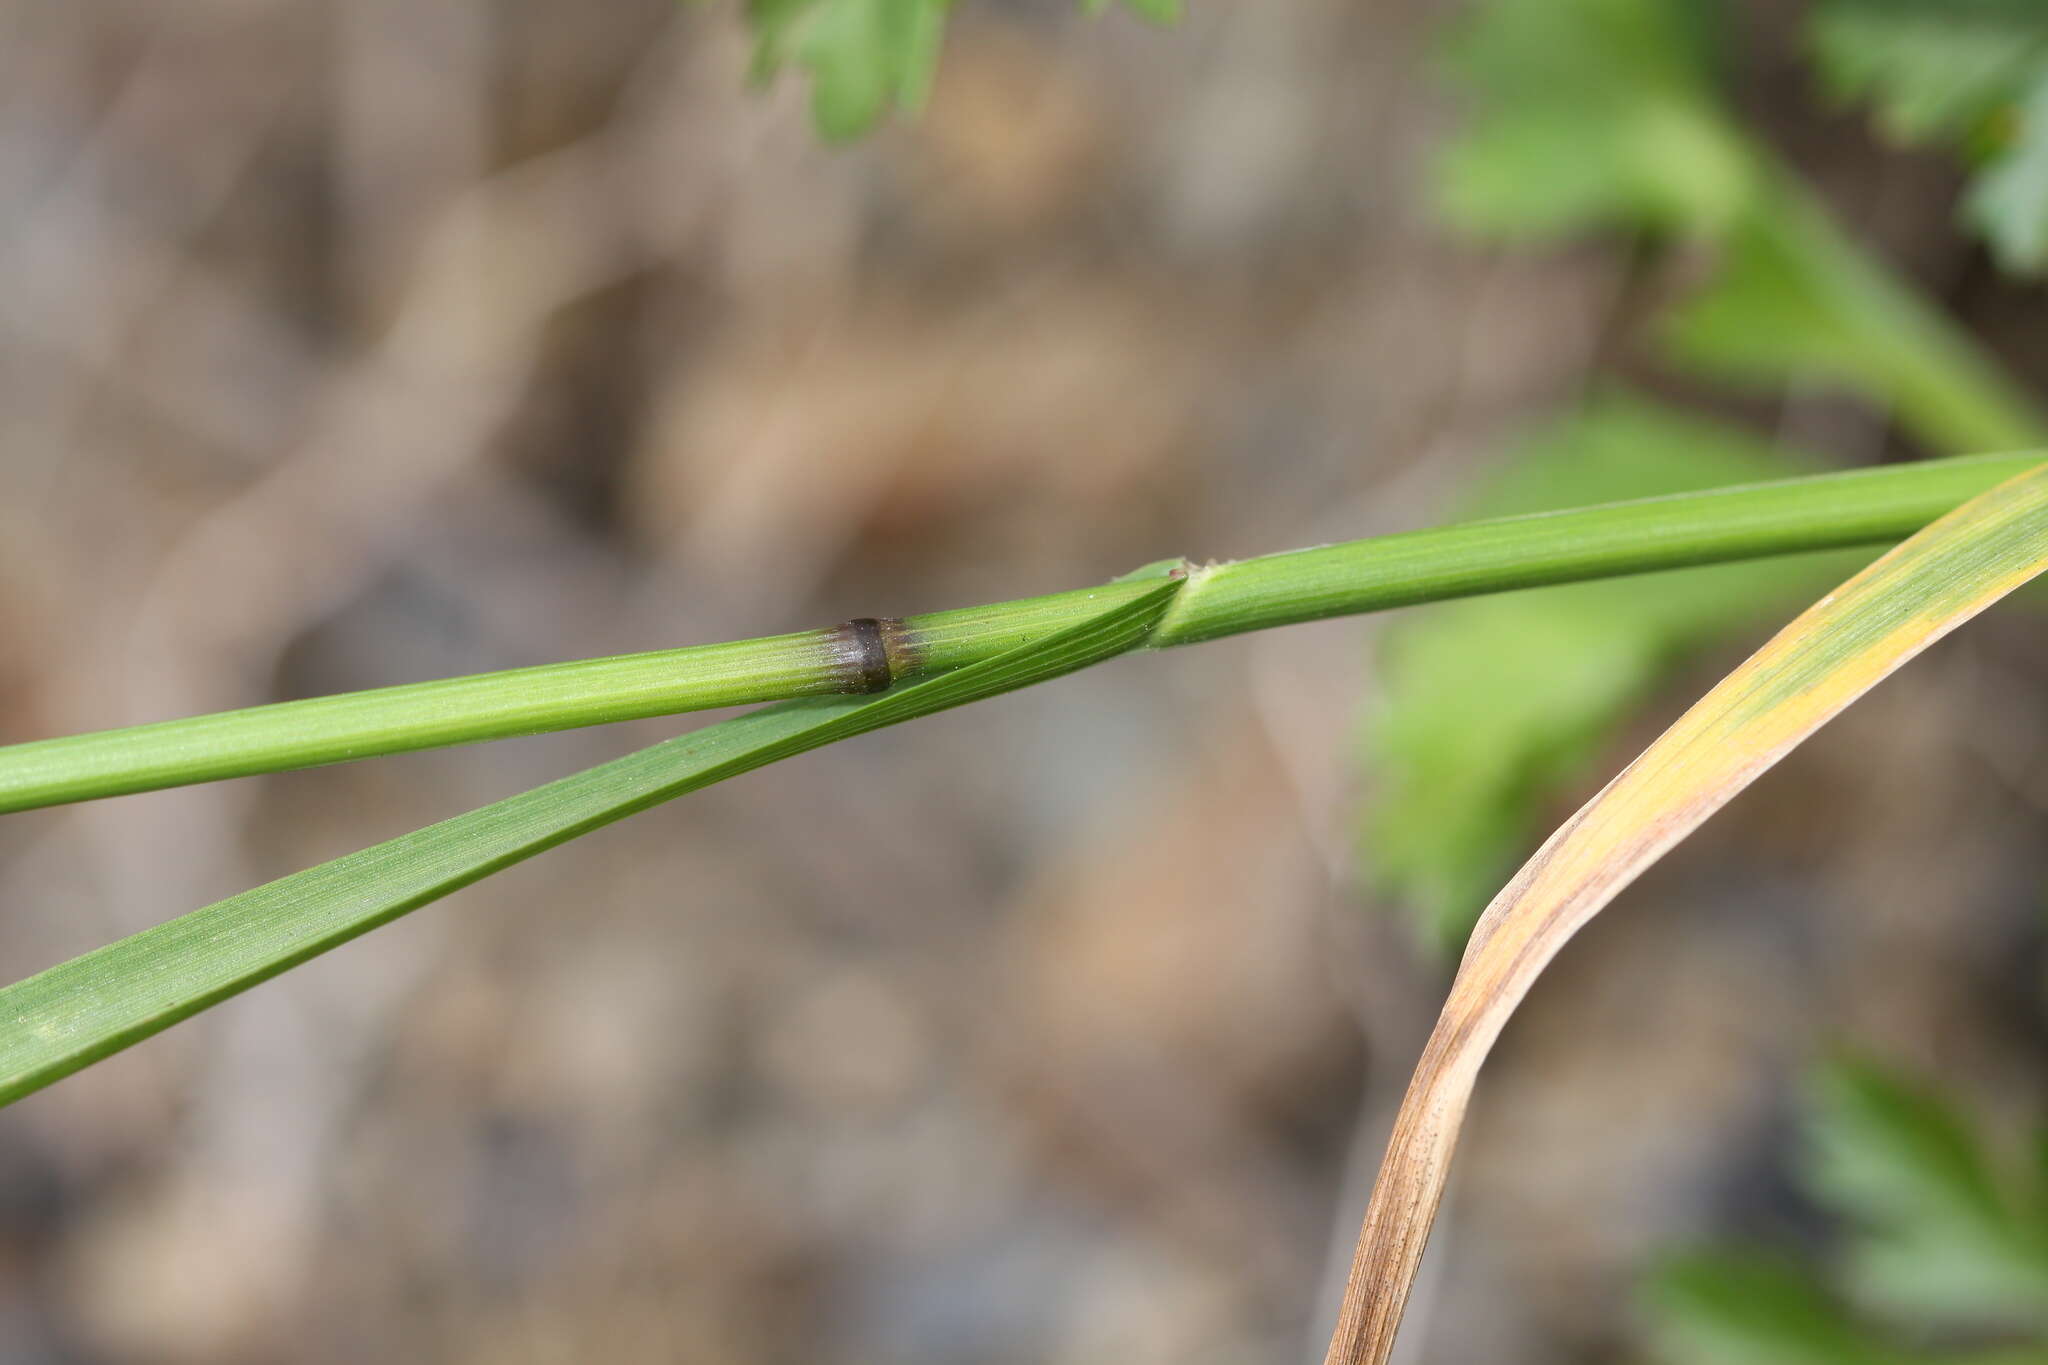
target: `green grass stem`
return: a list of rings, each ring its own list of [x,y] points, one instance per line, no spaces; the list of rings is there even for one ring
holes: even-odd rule
[[[1143,648],[1175,646],[1304,621],[1511,589],[1756,557],[1896,541],[2045,456],[2035,453],[1929,461],[1388,535],[1198,568]],[[0,747],[0,812],[396,753],[708,708],[849,691],[842,627],[771,637],[548,665],[277,704]],[[909,676],[955,669],[1044,638],[1150,590],[1146,582],[1120,582],[1044,596],[909,617],[902,622]]]
[[[664,801],[828,743],[1050,679],[1125,652],[1145,640],[1181,583],[1156,576],[1128,585],[1120,600],[1072,618],[1065,627],[982,661],[872,696],[811,698],[786,702],[710,726],[228,898],[123,939],[0,990],[0,1105],[29,1093],[378,926],[535,854]]]

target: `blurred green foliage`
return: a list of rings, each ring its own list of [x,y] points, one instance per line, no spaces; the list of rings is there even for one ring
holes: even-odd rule
[[[2037,1365],[2048,1362],[2048,1161],[1999,1163],[1981,1133],[1944,1100],[1865,1062],[1843,1062],[1822,1070],[1812,1088],[1806,1134],[1806,1182],[1823,1205],[1843,1221],[1842,1255],[1833,1275],[1765,1253],[1713,1252],[1675,1260],[1652,1279],[1646,1301],[1659,1357],[1676,1365]],[[2040,1155],[2048,1158],[2048,1130],[2035,1138]]]
[[[1827,0],[1816,12],[1813,24],[1814,50],[1827,84],[1841,100],[1868,102],[1883,133],[1900,144],[1938,144],[1957,148],[1974,164],[1976,177],[1962,207],[1965,221],[1988,241],[2001,264],[2010,271],[2038,274],[2048,267],[2048,5],[2038,0]]]
[[[892,108],[914,113],[922,108],[933,80],[951,0],[748,0],[745,11],[755,35],[753,76],[764,82],[791,64],[805,70],[811,78],[813,120],[820,134],[830,141],[847,141],[869,132]],[[1168,23],[1179,18],[1182,0],[1122,0],[1129,9],[1155,22]],[[1080,0],[1083,10],[1092,15],[1106,9],[1109,0]]]
[[[1929,447],[1956,453],[2048,443],[2048,424],[1974,342],[1841,231],[1793,173],[1737,120],[1721,89],[1719,52],[1726,6],[1708,0],[1482,0],[1449,33],[1443,69],[1465,107],[1465,120],[1436,163],[1435,202],[1450,225],[1484,239],[1530,244],[1598,230],[1708,246],[1712,268],[1648,328],[1663,361],[1680,369],[1773,392],[1827,386],[1863,398]],[[1382,695],[1363,739],[1376,796],[1363,825],[1366,876],[1413,914],[1427,938],[1453,951],[1516,861],[1536,846],[1541,806],[1559,787],[1583,776],[1609,736],[1685,654],[1789,607],[1821,585],[1808,566],[1764,565],[1541,591],[1430,609],[1389,628],[1381,658]],[[1797,473],[1815,463],[1733,426],[1638,399],[1603,399],[1545,430],[1461,510],[1480,516],[1636,497]]]
[[[1465,103],[1465,125],[1440,156],[1436,178],[1436,204],[1447,223],[1474,235],[1510,241],[1549,240],[1595,228],[1642,227],[1678,234],[1715,234],[1738,218],[1752,194],[1753,166],[1746,143],[1721,108],[1711,76],[1713,45],[1710,7],[1676,0],[1492,0],[1474,7],[1445,43],[1444,74]]]
[[[1872,1066],[1844,1064],[1824,1073],[1810,1129],[1809,1180],[1818,1196],[1857,1223],[1846,1266],[1847,1282],[1857,1298],[1889,1316],[1979,1329],[2048,1331],[2048,1159],[2020,1173],[2000,1168],[1963,1115],[1931,1094],[1917,1091]],[[2035,1141],[2039,1157],[2048,1158],[2048,1131]]]
[[[1400,892],[1429,938],[1448,952],[1458,949],[1472,920],[1526,849],[1538,804],[1589,767],[1613,731],[1678,657],[1813,591],[1846,562],[1837,554],[1782,563],[1735,564],[1469,599],[1419,612],[1389,631],[1378,669],[1386,704],[1367,726],[1367,769],[1378,788],[1366,831],[1374,873]],[[1810,467],[1780,449],[1724,424],[1695,418],[1648,400],[1614,393],[1523,442],[1498,475],[1462,510],[1476,517],[1506,515],[1783,477]]]
[[[755,31],[754,79],[765,82],[791,62],[805,69],[811,76],[813,119],[822,136],[841,141],[864,133],[892,106],[914,111],[922,106],[934,73],[949,0],[749,0],[746,11]]]

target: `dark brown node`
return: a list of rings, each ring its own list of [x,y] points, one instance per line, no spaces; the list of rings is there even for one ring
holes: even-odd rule
[[[839,690],[850,693],[875,693],[886,689],[895,679],[914,670],[914,646],[912,635],[900,618],[857,618],[832,628],[825,637],[831,665],[840,680]]]
[[[902,618],[881,618],[878,623],[885,656],[893,680],[900,680],[924,671],[925,653],[920,636]]]

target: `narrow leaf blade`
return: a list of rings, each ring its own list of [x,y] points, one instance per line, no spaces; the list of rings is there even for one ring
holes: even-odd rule
[[[1442,1014],[1413,1076],[1370,1202],[1328,1361],[1333,1365],[1386,1361],[1437,1208],[1476,1073],[1512,1011],[1565,942],[1639,874],[1815,730],[1928,645],[2048,567],[2048,467],[2043,465],[1976,498],[1908,540],[1804,613],[1708,694],[1552,836],[1491,904],[1474,932]]]
[[[977,663],[875,696],[815,698],[778,704],[679,737],[188,913],[0,990],[0,1105],[12,1101],[369,930],[546,849],[674,797],[825,744],[1059,676],[1132,649],[1145,640],[1180,587],[1180,577],[1162,575],[1155,590],[1107,609],[1068,630]]]

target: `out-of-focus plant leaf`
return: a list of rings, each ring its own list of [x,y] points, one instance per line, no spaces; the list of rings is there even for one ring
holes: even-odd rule
[[[1805,253],[1769,220],[1750,219],[1726,237],[1714,282],[1675,306],[1665,321],[1665,333],[1678,359],[1726,378],[1780,382],[1788,375],[1839,382],[1868,393],[1885,394],[1892,388],[1885,336],[1854,325],[1824,282],[1806,268]]]
[[[1782,174],[1765,177],[1755,210],[1726,235],[1714,280],[1675,306],[1662,322],[1662,335],[1673,357],[1716,377],[1764,385],[1831,383],[1892,411],[1909,432],[1936,450],[2022,448],[2041,438],[2043,428],[2033,404],[1973,342],[1851,242],[1805,188]]]
[[[2030,402],[1970,339],[1841,231],[1795,176],[1737,122],[1713,79],[1711,6],[1689,0],[1483,0],[1454,32],[1447,48],[1449,77],[1469,106],[1467,120],[1437,162],[1436,193],[1443,216],[1463,230],[1505,240],[1547,239],[1595,228],[1631,229],[1714,241],[1722,257],[1664,328],[1675,360],[1749,383],[1841,386],[1891,412],[1921,441],[1944,451],[2019,448],[2038,443],[2043,427]],[[1980,192],[2003,223],[2018,224],[2029,201],[2048,192],[2048,169],[2024,158]],[[1902,0],[1836,0],[1841,5],[1925,15],[1929,8]],[[2021,227],[2010,226],[2013,242],[2030,241]]]
[[[2016,98],[2048,55],[2048,12],[2032,0],[1827,0],[1815,10],[1812,31],[1815,54],[1828,87],[1838,98],[1871,102],[1882,131],[1907,143],[1970,134]]]
[[[813,120],[822,136],[833,141],[848,141],[869,132],[892,108],[912,113],[921,111],[930,90],[952,0],[749,0],[745,10],[757,38],[752,69],[756,80],[767,81],[789,64],[803,68],[811,76]],[[1182,0],[1122,0],[1126,7],[1152,22],[1172,23],[1182,15]],[[1082,10],[1093,15],[1106,8],[1106,0],[1082,0]]]
[[[1844,1299],[1830,1296],[1819,1269],[1791,1269],[1769,1253],[1724,1252],[1681,1259],[1649,1281],[1646,1302],[1659,1355],[1677,1365],[1818,1365],[1824,1361],[1943,1365],[2042,1365],[2048,1354],[2048,1172],[2008,1169],[1994,1161],[1983,1138],[1953,1105],[1869,1062],[1842,1061],[1816,1071],[1807,1108],[1805,1182],[1845,1223]],[[1852,1316],[1845,1305],[1855,1299],[1877,1311],[1890,1330]],[[1925,1344],[1945,1342],[1952,1348],[1924,1355]],[[1954,1343],[1986,1343],[1958,1351]]]
[[[1656,1354],[1673,1365],[1900,1365],[1903,1357],[1887,1349],[1854,1322],[1843,1305],[1831,1298],[1823,1287],[1796,1266],[1759,1255],[1703,1254],[1674,1261],[1651,1279],[1646,1296]]]
[[[1810,1181],[1818,1194],[1847,1218],[1855,1230],[1848,1254],[1849,1284],[1870,1305],[1900,1317],[1946,1325],[2048,1328],[2048,1212],[2042,1209],[2037,1172],[2025,1181],[1993,1164],[1983,1142],[1961,1115],[1943,1101],[1867,1064],[1841,1063],[1823,1073],[1810,1125]]]
[[[1941,1223],[1976,1228],[2003,1228],[2008,1216],[1982,1145],[1958,1112],[1934,1095],[1918,1092],[1869,1063],[1842,1062],[1826,1069],[1821,1076],[1807,1136],[1813,1152],[1810,1173],[1813,1186],[1836,1207],[1877,1224]]]
[[[1964,219],[1985,237],[2006,270],[2035,274],[2048,267],[2048,7],[2035,0],[1830,0],[1817,10],[1813,24],[1814,48],[1829,88],[1842,100],[1869,102],[1882,133],[1903,144],[1943,142],[1957,147],[1978,166],[1980,173],[1965,202]]]
[[[1168,24],[1178,22],[1184,11],[1182,0],[1122,0],[1123,5],[1139,16],[1155,23]],[[1082,0],[1082,11],[1092,17],[1103,12],[1109,7],[1109,0]]]
[[[1660,321],[1670,358],[1721,378],[1772,387],[1829,384],[1862,396],[1937,450],[2022,448],[2044,439],[2032,402],[1961,332],[1843,234],[1812,195],[1731,117],[1714,83],[1709,6],[1681,0],[1488,0],[1473,9],[1448,43],[1448,70],[1470,113],[1437,165],[1438,204],[1454,226],[1498,239],[1543,239],[1592,228],[1622,228],[1713,240],[1720,255],[1711,274]],[[1777,570],[1668,576],[1655,585],[1621,583],[1442,608],[1391,635],[1383,662],[1387,704],[1370,723],[1369,746],[1383,796],[1366,829],[1368,874],[1417,912],[1428,935],[1454,948],[1512,858],[1529,844],[1535,808],[1547,790],[1571,777],[1674,659],[1748,617],[1768,600]],[[1780,472],[1790,456],[1723,428],[1636,406],[1594,412],[1528,448],[1531,471],[1486,500],[1488,512],[1536,510],[1579,496],[1637,496]],[[2040,187],[2020,179],[1999,192],[2023,197]]]
[[[1964,200],[1964,214],[1967,221],[1989,241],[2002,268],[2016,274],[2038,274],[2048,267],[2048,68],[2044,71],[2012,114],[2010,144],[1987,164]]]
[[[764,81],[792,62],[811,74],[813,118],[822,136],[844,141],[866,132],[893,106],[913,111],[921,106],[933,75],[949,0],[750,0],[747,12],[756,32],[755,77]]]
[[[1847,238],[1805,188],[1781,173],[1762,177],[1754,210],[1724,237],[1720,265],[1712,281],[1675,306],[1662,322],[1663,337],[1675,359],[1718,377],[1768,386],[1831,384],[1857,394],[1881,410],[1890,409],[1908,432],[1936,450],[2015,449],[2041,440],[2044,426],[2032,402],[1976,343]]]
[[[1702,7],[1663,0],[1495,0],[1474,9],[1446,47],[1448,75],[1468,104],[1468,117],[1437,163],[1436,196],[1444,217],[1469,232],[1511,239],[1544,239],[1601,227],[1644,227],[1682,233],[1714,233],[1738,216],[1750,194],[1751,164],[1742,136],[1724,117],[1709,82],[1709,37]]]
[[[1370,877],[1414,914],[1425,936],[1454,951],[1508,869],[1534,845],[1537,814],[1549,794],[1584,772],[1618,721],[1640,703],[1675,658],[1806,594],[1845,565],[1839,555],[1824,559],[1723,566],[1445,603],[1389,627],[1379,663],[1383,702],[1367,719],[1365,745],[1378,794],[1366,821],[1364,863]],[[1800,472],[1805,462],[1739,431],[1637,398],[1609,395],[1526,443],[1465,511],[1477,517],[1542,511],[1584,500],[1632,499]]]

